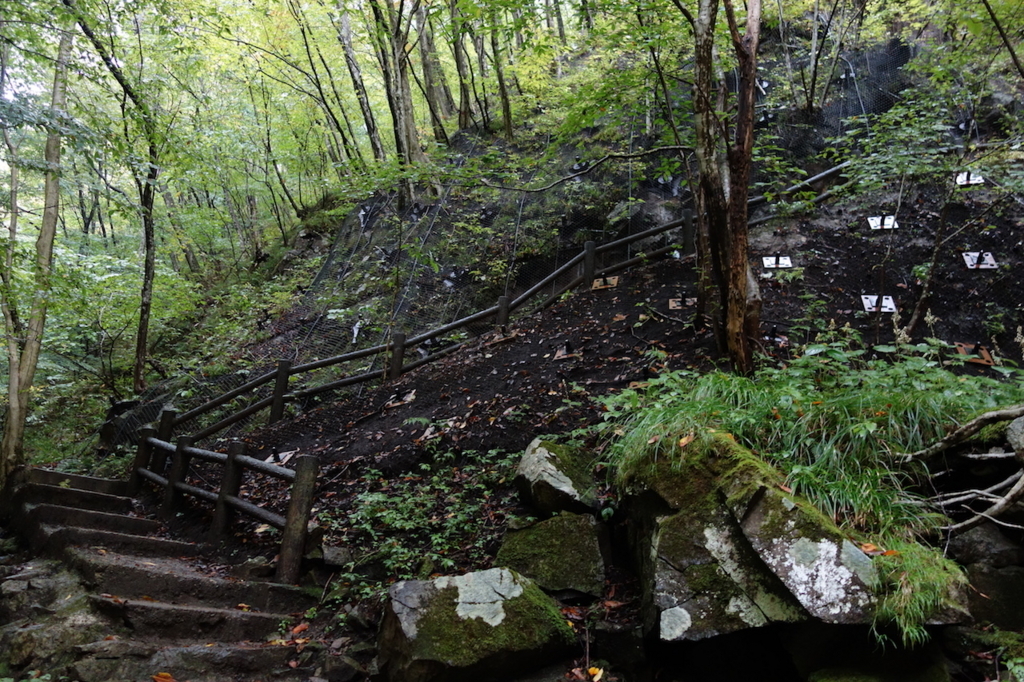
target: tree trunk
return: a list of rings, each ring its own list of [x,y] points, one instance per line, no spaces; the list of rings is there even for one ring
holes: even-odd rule
[[[449,7],[452,29],[452,46],[459,84],[458,123],[459,129],[468,129],[472,123],[472,101],[471,78],[469,70],[469,59],[466,52],[464,39],[466,34],[464,20],[457,0],[451,0]]]
[[[714,298],[704,303],[711,316],[720,349],[728,354],[738,372],[748,373],[753,370],[753,354],[760,332],[760,293],[748,261],[747,205],[753,138],[754,99],[756,86],[756,59],[760,20],[760,0],[747,0],[746,34],[740,35],[731,0],[722,0],[738,65],[739,81],[733,134],[726,122],[724,102],[715,100],[714,43],[719,0],[700,0],[696,16],[690,17],[695,33],[694,102],[697,162],[699,169],[699,206],[703,215],[706,248],[699,249],[702,270]]]
[[[360,108],[374,157],[378,161],[383,161],[386,157],[373,111],[368,99],[367,93],[353,43],[350,17],[345,4],[345,0],[338,0],[339,17],[336,25],[339,41],[342,46],[347,67]]]
[[[454,101],[450,91],[444,71],[436,50],[430,16],[424,7],[418,11],[419,35],[419,43],[426,96],[434,105],[442,118],[448,118],[456,111]]]
[[[374,19],[374,40],[378,59],[384,78],[386,95],[392,118],[397,153],[403,165],[410,166],[426,161],[426,156],[420,146],[415,121],[405,48],[411,23],[410,18],[405,12],[405,6],[402,2],[396,7],[383,3],[379,0],[368,0]],[[399,196],[399,205],[403,207],[411,202],[414,192],[410,182],[405,182]],[[409,12],[416,12],[416,2]]]
[[[497,24],[497,15],[493,12],[492,17],[491,39],[492,55],[498,86],[499,94],[502,110],[504,137],[509,142],[513,141],[512,115],[510,101],[505,79],[499,32]]]
[[[45,164],[44,205],[39,234],[36,241],[36,256],[34,274],[34,288],[30,313],[26,326],[16,325],[15,302],[5,295],[3,304],[8,346],[9,366],[8,406],[3,438],[0,444],[0,490],[4,487],[10,473],[24,461],[23,444],[29,397],[40,353],[49,297],[53,247],[59,214],[59,186],[60,178],[61,134],[56,127],[48,132],[44,154]],[[71,44],[71,34],[62,31],[59,45],[51,101],[51,115],[55,120],[65,110],[66,100],[67,65]],[[17,232],[16,211],[12,211],[11,232]],[[12,181],[12,200],[17,198],[16,186]],[[14,247],[13,238],[8,253],[8,259]]]

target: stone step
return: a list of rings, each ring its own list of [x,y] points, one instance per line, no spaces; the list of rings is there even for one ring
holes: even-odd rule
[[[25,529],[35,524],[46,524],[106,530],[133,535],[154,535],[163,525],[158,521],[98,511],[78,509],[52,504],[42,503],[23,507],[22,523],[26,524]]]
[[[29,543],[35,550],[48,555],[54,556],[67,547],[74,546],[100,547],[110,550],[124,551],[128,553],[141,554],[164,557],[182,557],[197,556],[202,553],[202,547],[197,544],[150,536],[143,536],[98,529],[63,526],[47,524],[36,524],[30,531]]]
[[[306,660],[293,646],[247,644],[210,646],[206,643],[181,646],[173,646],[152,642],[139,642],[120,640],[104,640],[75,647],[80,658],[68,668],[71,678],[83,682],[107,682],[111,680],[137,680],[148,682],[159,672],[168,672],[174,679],[195,682],[232,682],[280,680],[308,680],[314,671],[304,665],[290,666],[290,662]]]
[[[119,496],[127,496],[127,482],[123,481],[72,474],[45,469],[31,468],[26,473],[27,482],[64,487],[110,495]]]
[[[46,504],[119,514],[130,513],[133,508],[133,501],[128,497],[43,483],[31,482],[18,487],[13,496],[13,504],[15,508],[36,504]]]
[[[311,595],[293,586],[267,582],[235,580],[212,576],[193,561],[151,556],[136,556],[99,549],[72,547],[64,551],[68,563],[78,570],[80,574],[100,592],[112,594],[124,599],[136,599],[143,597],[174,604],[204,605],[231,609],[242,603],[258,611],[290,614],[303,612],[317,603],[319,595]]]
[[[262,642],[276,634],[282,622],[288,620],[288,614],[270,613],[179,604],[172,604],[156,601],[127,599],[111,595],[92,595],[89,600],[98,610],[123,622],[131,631],[133,637],[157,638],[167,640],[180,640],[214,642],[219,641],[255,641]]]

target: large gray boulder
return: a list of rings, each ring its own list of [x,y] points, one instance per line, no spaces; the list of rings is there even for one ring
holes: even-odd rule
[[[572,514],[567,512],[520,530],[508,532],[495,560],[496,565],[510,568],[533,580],[546,591],[555,593],[576,592],[599,598],[604,594],[605,567],[601,549],[600,526],[593,516]]]
[[[634,488],[644,491],[628,503],[634,535],[633,542],[641,572],[645,630],[665,641],[702,639],[747,628],[812,619],[835,624],[872,623],[877,577],[871,558],[846,539],[836,526],[806,501],[784,489],[777,474],[750,453],[723,434],[706,454],[688,452],[686,461],[674,466],[662,461],[640,477]]]
[[[496,568],[454,577],[443,577],[428,581],[401,581],[391,587],[379,638],[379,666],[386,679],[396,682],[429,682],[433,680],[503,680],[554,661],[575,643],[575,636],[553,600],[542,592],[533,581],[507,569]]]
[[[537,437],[529,444],[517,469],[515,482],[525,502],[541,514],[548,516],[563,511],[578,513],[590,513],[597,510],[596,485],[591,475],[590,459],[578,450]]]
[[[632,539],[643,591],[643,614],[645,631],[663,641],[694,641],[777,622],[796,622],[810,617],[752,549],[727,508],[716,487],[713,474],[675,471],[665,466],[647,478],[648,491],[629,500],[628,507],[634,535]]]

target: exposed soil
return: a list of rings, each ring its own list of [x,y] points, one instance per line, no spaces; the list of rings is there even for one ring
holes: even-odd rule
[[[614,287],[576,293],[540,313],[517,318],[507,329],[484,334],[460,352],[383,384],[252,433],[247,439],[255,452],[317,454],[322,464],[317,510],[343,518],[368,486],[387,493],[389,480],[411,479],[440,452],[478,452],[520,452],[535,436],[562,434],[600,420],[602,411],[595,399],[670,369],[728,367],[717,351],[711,331],[695,316],[696,276],[693,258],[670,258],[619,274]],[[1024,319],[1024,283],[1018,275],[1024,240],[1021,205],[982,188],[969,190],[944,211],[930,191],[904,196],[896,230],[871,230],[867,217],[890,214],[898,202],[896,192],[824,208],[814,217],[776,220],[752,232],[751,256],[762,279],[765,362],[783,362],[830,322],[855,328],[879,358],[894,341],[893,314],[864,312],[861,295],[892,296],[903,324],[912,316],[939,230],[941,242],[929,305],[930,317],[912,332],[914,343],[931,336],[947,343],[981,344],[1005,366],[1020,362],[1024,341],[1014,340]],[[508,479],[487,500],[484,513],[492,520],[484,543],[492,556],[509,517],[523,513]],[[636,594],[628,575],[616,567],[605,603],[628,604],[614,596]],[[283,512],[284,487],[253,482],[249,491]],[[343,544],[357,557],[373,548],[354,545],[341,523],[327,531],[326,544]],[[966,251],[991,252],[999,266],[994,269],[968,269],[962,255]],[[244,532],[248,545],[273,554],[273,542],[265,535],[252,535],[253,523]],[[773,270],[760,267],[763,256],[790,256],[794,269]],[[999,367],[968,363],[957,370],[967,376],[999,374]],[[491,559],[469,554],[454,557],[463,570],[486,566]],[[374,620],[372,610],[349,623]],[[631,618],[628,608],[609,617]],[[568,619],[581,615],[568,608]]]

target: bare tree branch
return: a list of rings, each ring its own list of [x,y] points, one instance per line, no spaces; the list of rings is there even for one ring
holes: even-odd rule
[[[962,522],[943,528],[948,533],[960,533],[975,527],[987,519],[993,520],[1024,496],[1024,476],[1022,476],[1010,490],[998,501],[983,512],[975,512],[974,516]]]
[[[1012,420],[1024,415],[1024,404],[985,413],[968,422],[936,443],[920,451],[903,455],[903,461],[908,462],[914,460],[926,460],[964,441],[981,430],[986,425],[999,422]]]
[[[558,179],[545,186],[537,188],[529,188],[515,187],[493,184],[481,178],[481,184],[491,188],[531,193],[543,192],[568,181],[587,174],[602,163],[612,159],[631,159],[668,151],[693,152],[691,147],[676,145],[658,147],[653,149],[632,153],[614,153],[608,154],[595,161],[580,171]]]

